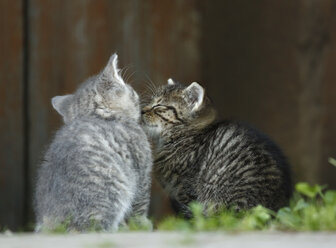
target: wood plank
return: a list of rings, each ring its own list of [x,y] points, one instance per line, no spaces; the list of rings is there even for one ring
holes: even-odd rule
[[[185,1],[159,1],[151,0],[149,6],[149,19],[146,25],[148,28],[147,33],[151,34],[151,48],[146,51],[147,55],[145,57],[149,62],[149,68],[146,68],[155,84],[158,85],[167,83],[167,79],[171,77],[184,83],[190,83],[194,81],[199,81],[201,77],[200,58],[201,20],[198,2],[193,0]],[[153,180],[152,199],[151,210],[150,214],[158,220],[171,213],[171,206],[165,194],[156,180]]]
[[[299,155],[297,147],[299,119],[297,95],[300,91],[298,69],[296,58],[297,48],[298,18],[299,2],[287,0],[283,1],[234,1],[214,1],[214,4],[205,4],[203,13],[204,39],[202,51],[203,55],[204,80],[208,81],[208,89],[218,107],[220,115],[224,118],[232,118],[247,121],[266,132],[281,145],[293,164],[298,165]],[[298,166],[293,169],[300,175],[300,179],[306,177],[301,174],[301,170]]]
[[[336,140],[336,132],[329,128],[335,121],[334,117],[336,113],[333,105],[334,101],[330,98],[331,95],[327,92],[333,92],[334,86],[335,71],[327,68],[335,65],[329,63],[334,61],[329,52],[330,49],[335,48],[336,44],[335,38],[331,39],[335,34],[336,25],[335,20],[336,8],[335,1],[330,0],[318,1],[306,1],[302,0],[299,14],[300,18],[299,26],[300,30],[298,38],[298,51],[297,55],[300,80],[300,92],[298,92],[299,106],[298,153],[300,157],[298,163],[305,177],[304,179],[312,183],[317,183],[325,185],[327,183],[332,187],[336,187],[336,183],[334,179],[336,175],[336,171],[332,166],[328,164],[328,156],[332,156],[332,152],[336,152],[333,139]]]
[[[323,13],[325,29],[324,30],[326,35],[327,35],[325,55],[325,63],[324,63],[322,79],[323,83],[321,89],[321,97],[322,99],[321,104],[322,108],[321,123],[322,128],[321,139],[321,145],[322,143],[321,151],[319,181],[322,184],[327,184],[329,187],[336,188],[336,168],[330,165],[327,161],[330,156],[336,159],[336,86],[336,72],[335,68],[336,62],[336,1],[327,1],[323,7]]]
[[[52,108],[50,102],[51,97],[72,92],[87,77],[99,71],[103,66],[112,52],[117,51],[120,57],[121,64],[129,68],[126,77],[132,76],[129,80],[137,90],[142,90],[149,77],[156,82],[165,83],[167,78],[173,76],[182,81],[190,81],[199,78],[199,56],[198,52],[199,34],[198,27],[199,17],[196,8],[196,1],[181,2],[176,0],[172,1],[130,0],[120,1],[98,0],[100,1],[30,0],[30,67],[29,89],[30,101],[29,105],[30,121],[30,171],[31,185],[33,185],[37,167],[44,149],[51,138],[53,133],[61,124],[60,118]],[[153,192],[153,204],[151,210],[157,218],[169,212],[169,204],[163,194],[159,193],[159,187],[154,187]]]
[[[111,1],[71,1],[63,0],[59,1],[31,0],[29,14],[30,26],[30,68],[29,89],[30,100],[29,104],[30,124],[30,176],[31,180],[30,199],[32,195],[36,170],[47,144],[51,140],[53,132],[61,125],[61,118],[53,109],[49,100],[54,96],[73,92],[82,81],[93,74],[98,72],[106,62],[109,56],[114,50],[117,42],[118,32],[113,31],[114,15],[119,10],[111,8]],[[33,215],[31,210],[29,219],[33,220]]]
[[[336,46],[335,33],[336,28],[335,19],[335,1],[330,0],[316,1],[293,1],[289,0],[277,1],[260,0],[256,1],[223,1],[203,2],[203,30],[202,65],[204,79],[207,83],[208,89],[218,107],[220,114],[225,118],[231,117],[247,121],[260,128],[278,142],[292,163],[295,181],[305,180],[314,183],[329,184],[336,188],[335,181],[336,172],[327,162],[328,156],[335,156],[335,147],[336,133],[332,130],[335,123],[335,99],[334,95],[335,69],[334,51]]]
[[[0,63],[0,133],[1,135],[0,144],[0,228],[6,228],[15,229],[23,224],[24,202],[24,168],[23,153],[24,155],[23,144],[24,140],[23,127],[23,37],[22,16],[23,10],[22,1],[16,1],[4,0],[0,2],[0,52],[1,56]]]

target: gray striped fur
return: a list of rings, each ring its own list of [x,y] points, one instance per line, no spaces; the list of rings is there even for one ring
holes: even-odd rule
[[[144,104],[142,111],[142,122],[145,129],[154,144],[154,171],[157,178],[165,190],[169,195],[178,211],[182,211],[186,216],[190,216],[188,205],[191,201],[197,201],[203,204],[207,210],[210,207],[217,209],[224,207],[234,207],[238,209],[246,209],[260,204],[268,208],[276,210],[287,204],[291,193],[291,182],[289,166],[281,151],[270,139],[260,132],[246,125],[232,121],[216,121],[216,113],[209,99],[204,93],[204,89],[198,84],[194,83],[187,87],[174,82],[170,79],[167,85],[155,90],[151,100]]]
[[[65,124],[56,134],[46,153],[42,164],[39,168],[35,196],[35,208],[37,224],[36,231],[43,230],[51,230],[63,223],[67,222],[68,230],[85,231],[93,228],[108,231],[115,231],[128,216],[139,215],[146,217],[149,206],[152,162],[150,146],[146,136],[139,123],[140,112],[138,95],[129,85],[125,84],[118,71],[117,64],[117,55],[112,55],[104,70],[96,76],[89,78],[74,94],[51,99],[53,106],[63,117]]]

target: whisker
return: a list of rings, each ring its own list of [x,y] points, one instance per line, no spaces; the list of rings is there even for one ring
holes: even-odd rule
[[[156,95],[157,87],[148,75],[149,74],[147,74],[143,72],[142,74],[146,77],[146,80],[143,81],[145,86],[147,89],[152,95]]]
[[[129,75],[126,79],[127,83],[131,78],[137,71],[135,70],[134,72]]]
[[[150,85],[145,82],[145,86],[150,92],[150,93],[154,94],[155,93],[155,89],[153,89]]]
[[[148,74],[144,73],[143,73],[146,77],[149,82],[154,89],[155,90],[156,90],[156,86],[149,76]]]
[[[125,67],[120,70],[120,74],[123,79],[127,71],[130,67],[130,65],[126,65]]]
[[[127,82],[129,78],[128,78],[127,74],[130,68],[135,67],[133,64],[128,64],[130,65],[125,66],[122,71],[122,78],[123,78],[125,82]]]

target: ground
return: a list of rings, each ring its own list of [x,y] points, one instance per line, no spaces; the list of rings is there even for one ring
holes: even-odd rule
[[[156,232],[152,233],[148,232],[144,233],[140,232],[130,232],[126,233],[119,233],[111,234],[101,233],[57,235],[57,234],[48,235],[34,234],[0,234],[0,248],[31,248],[87,248],[122,248],[126,247],[149,248],[182,247],[226,248],[237,247],[260,248],[278,248],[276,247],[297,248],[301,247],[308,248],[313,248],[336,247],[336,233],[319,232],[313,233],[292,233],[270,232],[256,232],[234,233],[215,232],[209,233],[189,233],[167,232]]]

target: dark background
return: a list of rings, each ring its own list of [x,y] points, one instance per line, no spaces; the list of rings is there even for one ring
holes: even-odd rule
[[[230,117],[248,121],[270,135],[283,149],[292,164],[295,181],[303,180],[313,183],[327,184],[336,189],[336,169],[327,162],[328,158],[336,155],[336,1],[332,0],[203,0],[113,0],[0,0],[0,227],[22,228],[33,221],[31,203],[36,169],[44,149],[55,131],[61,124],[61,119],[51,107],[50,99],[54,96],[73,92],[84,79],[102,69],[112,52],[118,51],[121,67],[129,66],[128,74],[136,89],[141,91],[150,78],[155,84],[164,84],[169,76],[186,83],[197,81],[203,85],[216,104],[222,117]],[[169,203],[154,182],[151,215],[160,218],[170,213]]]

